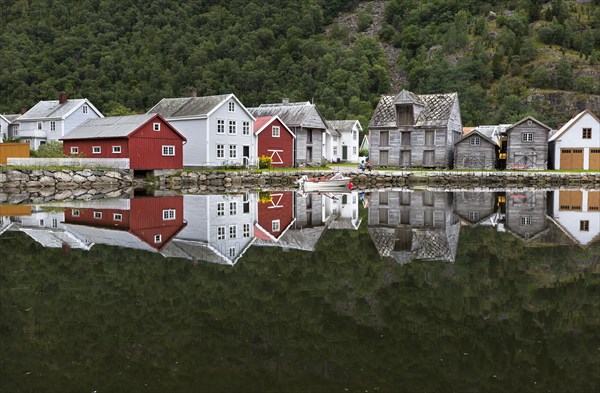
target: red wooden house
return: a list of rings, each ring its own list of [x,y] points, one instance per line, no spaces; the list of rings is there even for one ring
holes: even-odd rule
[[[91,119],[81,124],[63,137],[63,148],[65,154],[81,154],[88,158],[126,158],[130,159],[129,168],[135,170],[178,169],[183,168],[183,145],[187,140],[159,114],[146,114],[142,115],[121,116]]]
[[[280,167],[292,167],[294,164],[294,145],[295,135],[282,121],[278,116],[266,116],[257,118],[254,124],[254,133],[257,137],[258,156],[264,155],[272,158],[271,166]]]
[[[78,224],[74,231],[96,243],[154,251],[159,251],[177,234],[187,225],[184,219],[183,195],[163,197],[144,197],[127,200],[128,206],[97,207],[70,208],[65,211],[65,224]]]
[[[294,214],[294,209],[295,197],[293,191],[271,191],[269,196],[270,200],[259,200],[257,211],[257,222],[255,225],[254,234],[257,239],[265,241],[277,241],[295,221]]]

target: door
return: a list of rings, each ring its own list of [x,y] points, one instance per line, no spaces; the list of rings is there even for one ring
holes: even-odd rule
[[[306,154],[306,162],[308,163],[312,163],[313,159],[312,152],[312,147],[307,147]]]
[[[434,151],[432,150],[426,150],[428,151],[424,151],[424,158],[423,165],[429,167],[434,166]]]
[[[404,167],[410,167],[411,164],[410,159],[411,155],[411,151],[407,150],[403,150],[405,151],[401,151],[401,166]]]
[[[387,166],[389,161],[389,152],[386,150],[382,151],[380,151],[380,161],[379,165],[383,166]]]
[[[342,160],[347,160],[348,158],[348,147],[346,146],[342,146]]]
[[[561,151],[560,164],[560,168],[565,170],[574,169],[583,169],[583,149],[579,149],[563,148]]]
[[[250,146],[243,146],[243,164],[244,166],[248,166],[249,162],[250,150]]]
[[[592,170],[600,170],[600,149],[590,149],[589,162],[589,169]]]
[[[559,211],[582,211],[582,191],[576,190],[572,191],[564,190],[560,190],[559,193]]]

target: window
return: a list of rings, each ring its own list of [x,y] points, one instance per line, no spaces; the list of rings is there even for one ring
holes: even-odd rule
[[[533,142],[533,133],[522,133],[522,141],[525,142]]]
[[[243,237],[246,238],[250,237],[250,224],[243,224]]]
[[[229,112],[234,112],[235,110],[235,106],[234,102],[229,102],[228,104],[228,108]]]
[[[18,134],[19,129],[19,125],[17,124],[16,123],[13,127],[13,136],[17,136]]]
[[[237,238],[237,226],[235,225],[230,225],[229,228],[229,237],[230,239],[234,239]]]
[[[218,203],[217,204],[217,216],[224,216],[225,214],[225,204],[224,202],[220,202]]]
[[[582,131],[582,139],[591,139],[592,137],[592,129],[590,128],[583,128]]]
[[[531,225],[531,217],[527,216],[523,216],[522,218],[521,216],[521,225],[523,226],[527,226]]]
[[[40,146],[46,144],[46,141],[40,141]]]
[[[229,120],[229,134],[236,134],[237,132],[237,124],[235,120]]]
[[[42,130],[42,122],[37,122],[37,130]]]
[[[276,137],[279,138],[280,136],[280,127],[278,126],[273,126],[272,129],[272,137]]]
[[[176,216],[176,212],[175,209],[166,209],[162,211],[163,215],[163,220],[175,220]]]
[[[237,202],[230,202],[229,205],[229,213],[230,215],[234,215],[237,214]]]
[[[387,131],[384,131],[380,132],[380,146],[389,146],[389,132]]]
[[[153,131],[160,131],[161,125],[160,123],[153,123]]]
[[[235,247],[230,247],[229,252],[229,257],[235,257],[236,253],[236,247],[234,246]]]
[[[479,212],[469,212],[469,220],[472,221],[478,221],[479,219]]]
[[[113,213],[113,220],[116,221],[122,221],[122,214],[118,213]]]
[[[82,113],[85,114],[89,113],[88,112],[88,107],[87,105],[83,105],[82,109]]]
[[[475,137],[477,136],[470,138],[470,145],[473,146],[480,146],[480,137]]]
[[[56,123],[55,121],[51,121],[50,124],[50,131],[56,131]]]
[[[358,135],[357,131],[353,131],[353,140],[357,140]]]
[[[353,146],[353,154],[356,154],[357,152],[357,147],[355,146]]]
[[[307,143],[312,143],[313,135],[312,130],[307,130]]]
[[[154,243],[160,243],[162,240],[162,236],[159,234],[158,234],[154,236]]]
[[[55,218],[53,218],[51,222],[52,229],[53,228],[57,228],[58,226],[58,220]]]
[[[589,220],[581,220],[580,223],[580,231],[589,231]]]
[[[243,129],[243,135],[249,135],[250,133],[250,122],[246,121],[245,121],[241,124],[243,124],[242,131]]]
[[[121,146],[112,146],[112,153],[116,154],[120,154],[121,152]]]
[[[75,217],[79,217],[80,215],[80,211],[77,209],[72,209],[71,212],[72,216]]]
[[[280,230],[280,220],[272,220],[272,232],[279,232]]]
[[[94,211],[93,214],[94,219],[101,219],[102,217],[102,212],[96,211]]]
[[[224,134],[225,132],[225,120],[221,119],[218,119],[217,122],[217,133],[220,134]]]
[[[77,146],[72,146],[70,149],[70,154],[77,154],[79,153],[78,148]]]
[[[338,152],[337,146],[333,146],[333,155],[337,156]]]
[[[225,226],[220,226],[218,227],[217,228],[217,240],[223,240],[227,237],[225,237],[225,233],[226,231]]]
[[[224,158],[224,145],[222,144],[217,144],[216,147],[216,154],[217,158]]]
[[[229,157],[232,158],[237,158],[237,145],[230,145],[229,148]]]
[[[162,148],[162,155],[165,156],[175,156],[175,146],[165,145],[163,145]]]
[[[40,221],[39,219],[39,224],[40,226],[44,226],[44,221],[42,218]]]
[[[404,146],[410,146],[411,144],[411,133],[409,132],[402,132],[401,135],[401,145]]]
[[[101,146],[93,146],[92,149],[92,153],[95,154],[100,154],[101,152]]]
[[[425,131],[425,145],[432,146],[434,145],[435,141],[435,131],[431,130],[427,131]]]

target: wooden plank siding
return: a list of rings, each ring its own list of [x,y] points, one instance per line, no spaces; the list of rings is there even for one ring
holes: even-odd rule
[[[470,224],[475,224],[488,217],[494,213],[496,209],[496,202],[497,200],[495,192],[454,192],[454,210],[457,215]]]
[[[11,157],[22,158],[30,158],[30,147],[29,143],[2,143],[0,146],[0,165],[7,165],[7,158]]]
[[[547,219],[546,215],[547,205],[547,198],[546,191],[525,191],[523,192],[507,192],[506,209],[506,227],[512,233],[525,240],[529,239],[547,229]]]
[[[456,143],[454,153],[455,157],[454,162],[454,167],[457,169],[493,169],[497,168],[498,160],[498,146],[493,144],[486,139],[478,135],[474,135],[461,140]],[[471,145],[471,139],[479,136],[480,142],[479,146]]]
[[[548,168],[548,134],[549,128],[533,119],[524,119],[507,130],[508,135],[507,156],[507,169],[524,169],[543,170]],[[524,140],[524,134],[532,134],[532,140]]]

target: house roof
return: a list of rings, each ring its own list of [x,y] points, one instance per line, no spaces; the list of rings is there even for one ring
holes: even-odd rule
[[[168,119],[197,118],[206,118],[220,106],[230,99],[234,99],[246,113],[252,117],[251,113],[244,107],[234,94],[227,94],[210,96],[196,97],[168,98],[164,98],[146,113],[153,114],[157,113]]]
[[[195,261],[202,261],[231,266],[235,265],[253,243],[254,239],[248,242],[245,246],[235,257],[231,258],[220,252],[217,247],[208,242],[175,238],[174,237],[160,252],[162,256],[170,258],[183,258]]]
[[[574,125],[587,114],[591,115],[598,123],[600,120],[594,113],[587,109],[578,114],[570,120],[557,131],[553,133],[549,140],[549,141],[553,141],[557,139],[565,133]]]
[[[296,136],[295,135],[278,116],[263,116],[261,117],[257,117],[254,124],[254,134],[258,135],[260,133],[270,124],[275,120],[279,120],[280,122],[287,131],[295,138]]]
[[[455,142],[455,144],[467,138],[469,138],[476,134],[477,134],[485,140],[494,145],[499,145],[501,136],[500,135],[499,130],[497,126],[479,126],[470,132],[464,135]]]
[[[530,120],[540,125],[550,131],[553,129],[540,121],[536,119],[531,116],[527,116],[516,123],[506,128],[505,132],[509,133],[508,132],[517,126],[525,122],[526,121]]]
[[[371,127],[396,127],[396,104],[409,103],[413,103],[423,107],[415,121],[415,126],[446,126],[451,116],[453,105],[458,99],[457,93],[439,94],[428,94],[418,95],[405,91],[396,96],[386,95],[382,96],[374,112],[369,125]]]
[[[89,251],[94,244],[94,243],[87,239],[83,238],[68,230],[55,229],[49,228],[38,228],[22,227],[18,229],[25,233],[43,246],[49,248],[60,248],[64,245],[67,245],[72,248],[87,250]]]
[[[22,115],[18,114],[0,114],[0,118],[4,119],[6,122],[10,124],[20,116]]]
[[[64,119],[80,107],[86,104],[101,117],[104,116],[85,98],[83,99],[68,99],[65,103],[60,104],[59,100],[40,101],[33,107],[24,114],[18,117],[19,121],[46,119]]]
[[[94,119],[90,119],[84,122],[75,128],[70,132],[61,138],[61,140],[90,139],[113,138],[123,138],[128,136],[141,127],[155,118],[160,118],[164,121],[160,115],[154,114],[143,114],[141,115],[118,116]],[[175,132],[184,140],[187,139],[165,121],[165,124],[171,128]]]
[[[335,130],[339,132],[352,132],[354,128],[354,127],[358,122],[358,130],[362,130],[362,128],[359,121],[357,120],[331,120],[327,121],[328,126]]]
[[[247,108],[255,117],[270,116],[279,116],[283,123],[284,123],[289,127],[297,127],[314,128],[327,129],[327,125],[325,120],[320,113],[314,104],[307,102],[299,102],[295,103],[262,104],[257,108]]]

